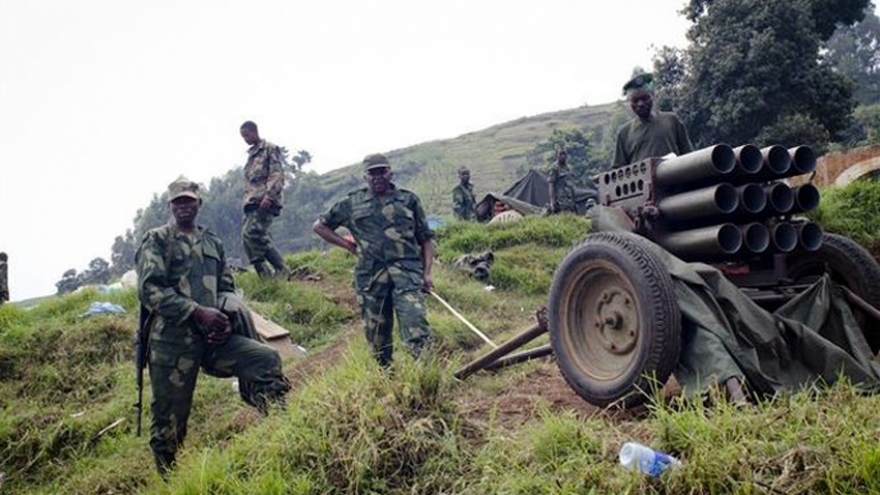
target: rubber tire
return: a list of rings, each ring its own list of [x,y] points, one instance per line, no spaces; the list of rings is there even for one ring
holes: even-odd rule
[[[810,283],[816,280],[828,270],[833,281],[844,286],[876,308],[880,310],[880,266],[871,254],[859,244],[847,237],[835,234],[824,233],[821,247],[815,252],[800,252],[787,258],[786,275],[796,283]],[[865,314],[853,305],[852,308],[858,323],[874,353],[880,352],[880,324],[869,315]]]
[[[548,321],[551,343],[558,366],[569,385],[584,399],[594,405],[604,407],[615,402],[629,408],[643,403],[656,383],[664,384],[677,364],[681,347],[681,318],[671,277],[643,237],[628,233],[604,232],[590,235],[569,251],[556,270],[550,291],[548,310]],[[605,362],[597,357],[608,356],[624,362],[607,349],[607,342],[614,340],[603,336],[606,327],[599,322],[606,299],[600,300],[599,294],[615,293],[615,287],[634,299],[636,308],[630,314],[637,315],[635,340],[627,362],[613,370],[603,366]],[[589,315],[594,316],[592,327],[588,326]],[[595,276],[608,277],[603,281],[594,280]]]

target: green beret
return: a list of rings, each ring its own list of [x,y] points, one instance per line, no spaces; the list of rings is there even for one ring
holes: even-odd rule
[[[168,186],[168,191],[169,201],[173,201],[178,198],[183,197],[189,197],[195,199],[199,199],[199,185],[183,176],[181,176]]]
[[[623,86],[623,91],[625,95],[637,89],[643,89],[651,92],[653,85],[653,77],[651,73],[643,73],[634,77]]]
[[[372,169],[386,167],[391,167],[386,157],[382,154],[377,153],[375,154],[370,154],[364,158],[363,163],[365,171],[368,171]]]

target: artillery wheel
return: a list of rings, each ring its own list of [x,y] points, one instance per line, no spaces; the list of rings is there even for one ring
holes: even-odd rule
[[[619,400],[626,408],[644,402],[654,383],[665,383],[677,363],[681,345],[681,319],[670,275],[644,239],[634,234],[603,232],[587,236],[567,254],[557,269],[551,287],[549,301],[549,328],[552,347],[559,367],[567,382],[579,395],[592,404],[603,407]]]
[[[787,258],[787,276],[799,284],[813,283],[828,271],[833,281],[844,286],[876,308],[880,309],[880,266],[870,253],[857,243],[844,236],[824,232],[820,248],[813,252],[800,252]],[[856,319],[874,353],[880,352],[880,323],[853,306]]]

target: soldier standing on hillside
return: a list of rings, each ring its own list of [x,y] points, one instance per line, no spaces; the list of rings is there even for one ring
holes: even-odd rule
[[[571,212],[577,212],[574,185],[571,183],[570,170],[567,164],[567,154],[564,149],[558,148],[556,154],[556,159],[550,170],[548,177],[550,213]]]
[[[0,252],[0,305],[10,300],[8,284],[8,255],[4,252]]]
[[[681,155],[691,152],[693,147],[684,126],[675,114],[666,112],[653,113],[652,74],[639,74],[624,85],[623,90],[636,117],[619,128],[613,162],[613,168],[637,162],[650,157],[662,157],[670,153]]]
[[[247,183],[244,201],[244,219],[242,229],[242,236],[245,253],[260,277],[269,277],[272,273],[266,265],[267,261],[273,266],[277,275],[288,277],[289,271],[281,255],[273,245],[269,230],[275,217],[279,215],[283,206],[283,191],[285,182],[284,171],[284,157],[280,147],[260,138],[255,122],[247,121],[241,125],[240,134],[249,146],[247,163],[244,167],[244,175]]]
[[[419,198],[413,193],[396,187],[391,181],[393,177],[388,160],[382,154],[373,154],[364,158],[365,180],[369,186],[351,192],[336,203],[314,223],[314,232],[327,242],[342,247],[358,257],[354,280],[367,339],[377,360],[382,367],[390,367],[393,352],[392,333],[394,322],[392,311],[396,312],[402,340],[413,355],[417,358],[430,339],[430,330],[425,314],[426,309],[422,289],[432,290],[433,231],[429,228]],[[353,241],[341,236],[334,231],[344,225],[351,233]]]
[[[453,211],[456,219],[460,220],[469,221],[474,220],[476,216],[475,206],[476,204],[473,186],[470,182],[470,171],[465,167],[461,167],[458,172],[460,183],[454,187],[452,192],[453,196]]]
[[[152,420],[150,444],[158,470],[163,476],[174,463],[177,450],[184,440],[196,382],[200,367],[208,374],[221,377],[238,376],[242,398],[265,414],[270,403],[282,403],[290,386],[281,369],[281,359],[276,351],[248,337],[256,334],[254,328],[247,328],[250,318],[242,302],[234,294],[234,280],[227,266],[222,243],[213,233],[195,223],[202,203],[198,185],[182,177],[169,185],[169,199],[173,221],[145,233],[136,255],[141,308],[152,313],[149,331],[149,372],[152,394]]]

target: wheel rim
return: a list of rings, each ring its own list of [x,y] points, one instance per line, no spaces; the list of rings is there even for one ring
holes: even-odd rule
[[[641,306],[631,282],[617,266],[605,260],[593,260],[584,264],[572,278],[572,282],[563,299],[564,307],[561,314],[568,315],[562,319],[563,325],[559,333],[565,348],[571,351],[571,359],[584,374],[597,381],[611,381],[623,375],[636,363],[639,352],[638,342],[642,325]]]

